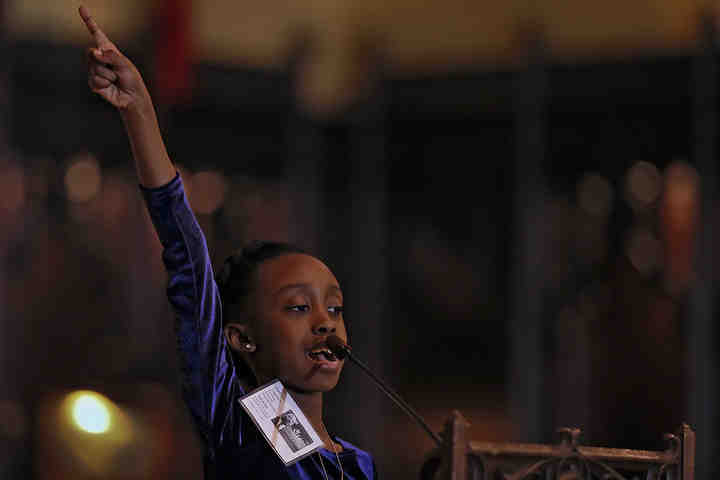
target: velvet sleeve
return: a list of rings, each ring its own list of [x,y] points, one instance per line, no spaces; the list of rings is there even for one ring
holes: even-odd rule
[[[205,237],[188,203],[180,176],[176,176],[168,185],[151,189],[141,188],[151,219],[163,248],[162,258],[168,275],[167,294],[175,315],[175,329],[181,372],[184,399],[211,455],[223,439],[223,435],[236,434],[239,441],[239,432],[228,432],[229,419],[233,416],[233,400],[237,393],[233,366],[222,331],[222,313],[221,304]]]

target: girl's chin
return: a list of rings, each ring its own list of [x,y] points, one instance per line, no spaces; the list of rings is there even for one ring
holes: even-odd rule
[[[333,382],[329,379],[325,381],[318,381],[318,379],[312,379],[308,381],[297,382],[283,381],[283,383],[291,392],[302,394],[325,393],[330,391],[335,388],[338,382],[336,377]]]

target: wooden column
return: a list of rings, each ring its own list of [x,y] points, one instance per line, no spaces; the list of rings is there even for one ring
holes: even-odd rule
[[[688,420],[697,433],[696,464],[696,479],[713,478],[720,475],[720,466],[716,458],[720,443],[717,438],[717,430],[720,426],[718,401],[719,397],[718,339],[716,301],[717,290],[714,284],[716,276],[713,271],[716,264],[714,251],[717,246],[716,224],[718,211],[717,194],[718,83],[720,79],[717,54],[718,37],[715,16],[706,13],[701,20],[699,48],[693,62],[693,91],[694,159],[701,183],[701,217],[696,262],[697,279],[690,296],[690,312],[688,338],[688,366],[689,380],[687,385],[689,414]]]
[[[510,416],[521,430],[517,433],[529,441],[541,441],[545,436],[543,421],[548,411],[544,390],[546,380],[544,367],[546,361],[543,342],[543,302],[542,287],[543,253],[546,247],[543,232],[544,185],[542,168],[546,147],[546,131],[545,118],[547,81],[543,38],[540,29],[532,29],[527,39],[528,48],[524,67],[518,72],[515,86],[516,148],[514,183],[513,246],[510,253],[511,271],[509,328],[511,352],[508,382],[509,390]]]

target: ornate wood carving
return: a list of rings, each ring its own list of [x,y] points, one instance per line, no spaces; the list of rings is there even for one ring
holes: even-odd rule
[[[666,434],[667,448],[662,451],[652,451],[582,446],[578,442],[581,431],[576,428],[563,428],[558,430],[560,441],[555,444],[533,444],[468,441],[466,434],[469,424],[457,410],[451,416],[442,435],[444,445],[430,454],[423,465],[420,476],[422,480],[633,480],[694,480],[695,432],[684,423],[675,434]]]

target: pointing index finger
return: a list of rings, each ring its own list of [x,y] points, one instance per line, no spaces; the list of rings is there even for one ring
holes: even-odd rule
[[[90,15],[88,9],[84,6],[79,6],[79,13],[85,24],[88,30],[93,37],[98,47],[102,49],[112,47],[114,46],[107,36],[105,34],[99,27],[95,21]]]

